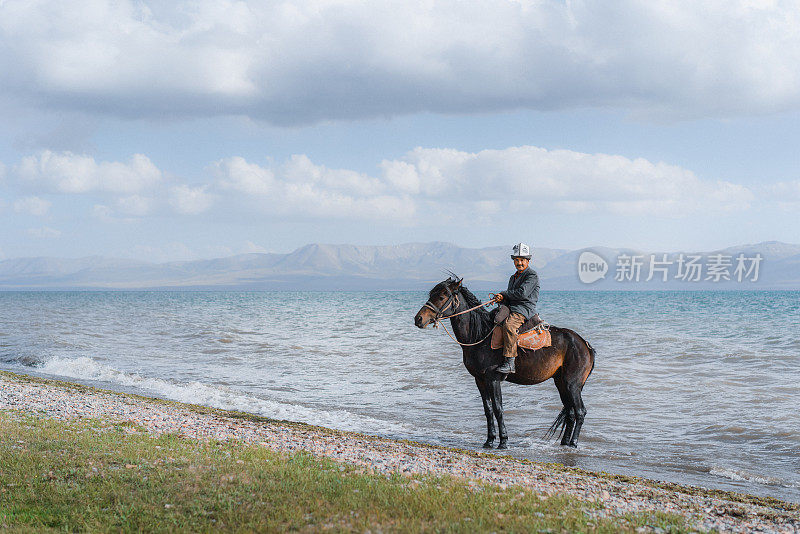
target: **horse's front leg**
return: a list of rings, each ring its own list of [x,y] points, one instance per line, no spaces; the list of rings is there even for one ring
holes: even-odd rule
[[[488,387],[484,379],[476,376],[475,381],[481,395],[483,405],[487,423],[487,438],[483,446],[485,448],[491,448],[496,437],[495,424],[491,398]]]
[[[503,375],[499,375],[494,374],[490,382],[489,382],[494,413],[497,421],[500,439],[498,449],[506,449],[507,447],[508,436],[504,420],[504,415],[502,401],[502,394],[501,390],[502,378]]]

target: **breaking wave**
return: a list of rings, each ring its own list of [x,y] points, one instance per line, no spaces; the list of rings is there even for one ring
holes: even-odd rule
[[[773,477],[753,474],[743,470],[715,466],[710,469],[710,474],[727,478],[731,480],[745,482],[753,482],[772,486],[795,487],[797,486],[781,479]]]
[[[342,410],[325,410],[279,402],[250,395],[225,386],[211,385],[196,381],[181,383],[121,371],[87,357],[67,358],[55,357],[35,366],[38,371],[47,375],[93,381],[130,388],[149,394],[176,401],[256,414],[273,419],[301,422],[337,429],[385,435],[410,437],[413,433],[408,426],[361,415]]]

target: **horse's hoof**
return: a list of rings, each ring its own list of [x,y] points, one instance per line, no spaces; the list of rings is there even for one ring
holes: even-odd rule
[[[493,440],[488,440],[483,444],[483,448],[486,449],[491,449],[493,446]]]
[[[573,442],[569,443],[568,446],[572,448],[576,448],[577,450],[577,443]]]
[[[497,448],[500,449],[507,449],[508,447],[507,442],[505,441],[501,441],[498,446]]]

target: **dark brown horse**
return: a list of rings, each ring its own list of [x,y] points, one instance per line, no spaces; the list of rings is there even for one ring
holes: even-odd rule
[[[502,363],[502,349],[491,350],[489,334],[495,325],[492,316],[483,306],[475,310],[452,317],[450,321],[455,337],[462,346],[464,366],[474,377],[482,398],[488,429],[487,438],[483,448],[492,447],[496,434],[494,421],[496,417],[500,439],[498,449],[507,448],[508,437],[503,415],[501,384],[504,379],[516,384],[531,385],[553,378],[564,407],[548,431],[552,436],[559,427],[563,436],[560,444],[576,447],[586,411],[581,395],[582,388],[594,367],[595,352],[589,343],[572,330],[550,326],[552,346],[533,351],[519,349],[515,372],[507,375],[495,373],[495,369]],[[480,301],[462,284],[463,280],[451,277],[435,286],[429,293],[429,299],[415,316],[415,325],[421,329],[443,317],[447,317],[479,305]]]

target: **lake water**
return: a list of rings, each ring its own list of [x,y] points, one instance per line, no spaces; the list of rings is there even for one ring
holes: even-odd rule
[[[477,387],[461,362],[461,349],[440,331],[413,327],[413,317],[428,296],[420,292],[0,292],[0,367],[11,371],[50,376],[116,389],[349,430],[467,448],[479,448],[485,438],[485,420]],[[506,454],[568,465],[764,495],[800,503],[800,292],[544,292],[539,307],[542,317],[553,324],[574,329],[585,337],[597,350],[596,366],[582,393],[588,410],[579,450],[565,450],[542,436],[562,407],[552,380],[536,386],[503,385],[510,448]]]

